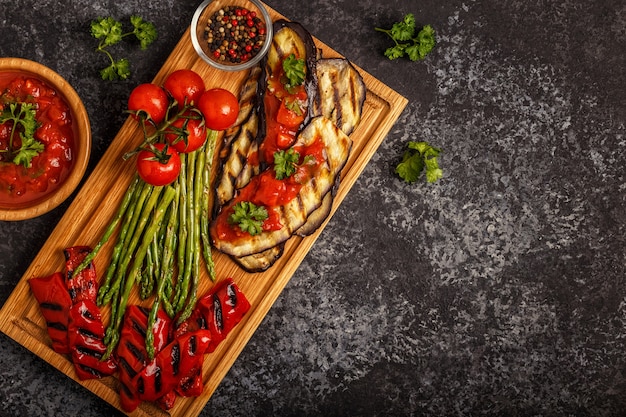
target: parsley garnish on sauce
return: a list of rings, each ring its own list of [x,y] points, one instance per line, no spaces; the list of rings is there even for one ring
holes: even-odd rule
[[[284,59],[282,64],[284,73],[286,78],[286,82],[284,84],[286,89],[290,90],[289,89],[303,84],[305,79],[305,63],[304,59],[299,59],[292,53]]]
[[[276,179],[281,180],[294,174],[296,171],[300,155],[292,147],[286,151],[282,150],[274,152],[274,165],[275,175]]]
[[[248,233],[253,236],[261,233],[263,221],[265,221],[268,217],[268,213],[265,207],[255,205],[253,202],[243,201],[236,204],[233,208],[234,212],[228,217],[228,222],[231,224],[238,225],[241,230]]]
[[[12,123],[8,149],[4,152],[8,152],[7,159],[12,161],[16,165],[22,165],[28,169],[31,165],[32,159],[44,150],[44,144],[34,137],[38,124],[35,118],[37,112],[31,103],[10,103],[5,105],[0,114],[0,124]],[[16,134],[19,135],[20,143],[19,147],[16,146]]]

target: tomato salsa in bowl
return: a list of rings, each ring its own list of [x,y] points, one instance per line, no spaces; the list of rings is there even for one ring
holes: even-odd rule
[[[76,92],[61,76],[49,68],[33,61],[17,58],[0,58],[0,220],[23,220],[41,215],[57,207],[76,189],[86,171],[91,149],[91,133],[89,120],[83,104]]]

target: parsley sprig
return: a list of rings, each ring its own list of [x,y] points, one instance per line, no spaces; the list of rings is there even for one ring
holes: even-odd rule
[[[434,29],[428,24],[415,33],[417,29],[414,15],[409,13],[404,16],[402,21],[394,23],[390,29],[376,27],[374,30],[385,33],[393,40],[395,45],[386,49],[384,55],[391,60],[406,56],[412,61],[416,61],[424,59],[429,52],[430,54],[436,43]]]
[[[276,179],[281,180],[292,175],[296,172],[300,154],[293,149],[294,148],[289,148],[287,151],[283,150],[276,151],[273,155],[274,159],[274,165],[275,175]]]
[[[443,171],[439,167],[437,158],[440,154],[441,150],[432,146],[426,142],[422,142],[408,141],[408,148],[403,155],[402,161],[396,167],[395,171],[406,183],[414,183],[419,179],[424,169],[427,182],[434,183],[443,176]]]
[[[101,17],[91,22],[91,33],[93,37],[100,40],[99,44],[96,50],[106,55],[110,61],[110,65],[100,71],[102,79],[111,81],[119,79],[127,79],[131,74],[129,61],[125,58],[115,60],[108,48],[119,43],[126,37],[133,36],[139,41],[141,50],[145,50],[157,37],[157,31],[155,27],[152,23],[146,21],[140,16],[134,15],[129,18],[132,26],[132,31],[124,32],[123,23],[111,17]]]
[[[283,69],[286,79],[283,83],[286,89],[288,90],[303,84],[306,76],[305,69],[306,68],[304,59],[300,58],[296,58],[295,54],[292,53],[283,60]]]
[[[12,102],[4,106],[0,115],[0,125],[8,122],[11,129],[8,148],[4,151],[8,153],[6,160],[10,160],[17,165],[23,165],[26,169],[31,166],[32,159],[44,150],[44,144],[35,138],[35,132],[39,125],[35,117],[36,111],[32,103],[16,103]],[[20,142],[19,147],[17,146],[16,135],[16,131],[19,136]]]
[[[247,201],[241,201],[233,207],[234,212],[228,217],[228,223],[238,225],[241,230],[248,233],[253,236],[262,232],[262,222],[268,218],[268,213],[265,207],[255,205],[254,203]]]

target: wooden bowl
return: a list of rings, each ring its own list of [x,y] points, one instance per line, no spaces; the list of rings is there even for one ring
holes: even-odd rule
[[[57,92],[68,106],[70,110],[72,121],[73,143],[73,162],[64,180],[52,191],[30,202],[23,202],[14,204],[7,202],[0,203],[0,220],[7,221],[15,221],[33,218],[48,212],[55,208],[68,198],[77,187],[84,176],[89,160],[91,149],[91,129],[89,119],[85,108],[79,96],[70,84],[62,77],[50,68],[36,62],[19,58],[0,58],[0,75],[5,74],[16,73],[35,78],[42,81]]]

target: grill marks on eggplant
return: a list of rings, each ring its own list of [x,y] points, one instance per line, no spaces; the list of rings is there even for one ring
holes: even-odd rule
[[[340,182],[340,172],[348,158],[352,143],[345,138],[352,133],[360,121],[366,94],[366,87],[360,74],[348,60],[341,58],[322,58],[321,51],[317,49],[310,34],[298,23],[280,20],[274,23],[274,35],[271,49],[261,65],[262,73],[257,82],[256,94],[258,99],[258,114],[264,114],[263,99],[272,69],[286,57],[292,53],[305,58],[307,73],[305,84],[309,102],[306,115],[299,136],[311,125],[323,139],[330,161],[329,167],[308,182],[305,188],[293,201],[279,208],[282,228],[279,232],[265,232],[231,244],[213,239],[217,249],[227,254],[245,270],[251,272],[265,271],[282,256],[285,242],[293,235],[304,236],[312,234],[325,220],[332,210],[333,200]],[[239,135],[222,149],[222,173],[218,178],[218,196],[213,212],[215,218],[237,194],[238,190],[246,186],[254,175],[258,175],[266,166],[250,166],[249,157],[257,151],[265,136],[265,122],[263,117],[256,120],[246,119],[251,124],[256,122],[258,126],[256,142],[251,142],[251,136],[242,135],[245,123],[239,126]],[[249,95],[252,89],[248,81],[242,89],[241,96]],[[327,119],[338,129],[331,129],[317,119]],[[253,126],[247,126],[249,133],[254,131]]]
[[[335,126],[333,122],[323,117],[317,117],[310,122],[300,134],[294,146],[306,148],[316,141],[321,141],[326,154],[326,162],[320,165],[317,173],[312,179],[304,183],[296,198],[278,208],[280,214],[279,221],[282,226],[279,230],[265,231],[253,236],[246,235],[230,240],[217,240],[213,229],[212,234],[216,248],[227,254],[237,257],[245,256],[264,251],[284,242],[292,236],[295,231],[306,223],[308,216],[320,206],[326,193],[332,189],[339,173],[347,161],[352,145],[351,139]],[[220,216],[226,215],[226,210]]]
[[[245,270],[251,272],[256,272],[265,270],[272,265],[282,256],[284,248],[284,244],[280,244],[266,250],[249,255],[236,258],[237,263]]]
[[[237,120],[233,126],[225,131],[222,143],[219,152],[219,170],[215,192],[215,200],[213,210],[216,214],[222,206],[233,197],[237,189],[245,185],[253,175],[258,174],[258,166],[249,163],[249,157],[257,152],[258,148],[257,138],[260,126],[259,119],[260,105],[259,84],[262,73],[261,67],[257,66],[250,70],[239,95],[239,102],[240,108]]]
[[[366,97],[366,87],[361,75],[348,60],[340,58],[325,58],[318,61],[317,66],[318,92],[314,107],[314,114],[322,115],[334,121],[346,134],[350,135],[359,123],[361,119],[363,105]]]
[[[258,145],[256,138],[258,131],[258,115],[253,111],[248,119],[241,127],[236,139],[230,143],[228,155],[223,159],[222,168],[222,172],[218,179],[218,185],[216,188],[216,195],[215,206],[218,210],[221,207],[235,195],[236,190],[246,185],[252,176],[258,174],[259,170],[258,165],[249,164],[249,157],[258,151]]]
[[[238,116],[234,124],[224,132],[224,142],[227,146],[236,136],[240,127],[258,107],[258,83],[262,73],[261,67],[257,66],[250,69],[239,94],[239,111]]]

